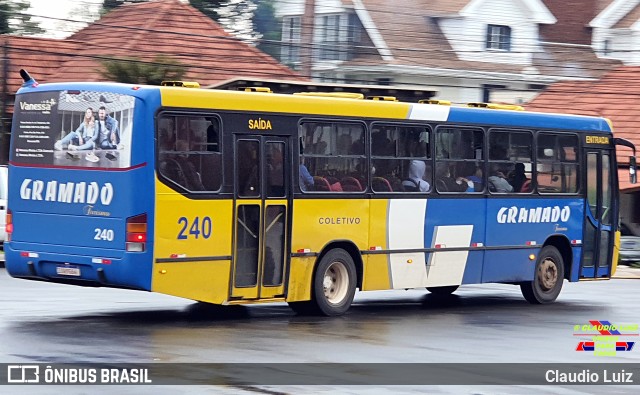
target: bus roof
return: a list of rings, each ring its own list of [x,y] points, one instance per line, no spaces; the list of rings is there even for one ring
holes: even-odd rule
[[[244,111],[249,109],[253,111],[323,116],[357,117],[365,119],[378,118],[401,120],[419,120],[471,125],[485,125],[539,129],[559,129],[590,132],[598,131],[611,132],[611,127],[605,118],[600,117],[482,108],[473,108],[465,106],[453,106],[438,104],[414,103],[386,100],[367,100],[335,95],[299,95],[275,93],[203,89],[168,86],[151,86],[114,83],[75,83],[49,83],[20,89],[17,94],[49,90],[84,90],[107,91],[138,97],[142,99],[150,95],[160,95],[162,107]]]

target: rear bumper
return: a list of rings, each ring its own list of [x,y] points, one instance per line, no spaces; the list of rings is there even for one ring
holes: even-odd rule
[[[120,258],[84,255],[89,251],[83,251],[85,254],[79,254],[74,251],[67,253],[43,252],[37,245],[31,246],[20,243],[20,248],[16,250],[14,242],[5,243],[5,266],[9,274],[14,277],[29,279],[34,279],[75,285],[112,287],[145,290],[150,290],[151,280],[151,261],[145,253],[139,254],[120,252]]]

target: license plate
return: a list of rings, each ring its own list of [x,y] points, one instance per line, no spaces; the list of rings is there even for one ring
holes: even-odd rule
[[[79,276],[81,275],[79,267],[71,266],[59,266],[57,267],[56,268],[56,272],[58,275],[73,276]]]

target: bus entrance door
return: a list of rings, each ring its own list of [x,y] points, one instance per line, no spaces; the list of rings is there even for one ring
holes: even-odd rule
[[[233,265],[231,297],[245,299],[270,299],[284,296],[284,282],[287,265],[286,245],[289,185],[290,166],[287,161],[288,146],[286,138],[253,136],[251,137],[237,137],[235,144],[235,225]]]
[[[615,211],[613,206],[614,202],[613,196],[612,175],[613,169],[611,165],[612,155],[608,150],[587,150],[586,155],[587,177],[586,181],[587,195],[585,207],[583,251],[580,274],[580,279],[590,279],[607,278],[611,277],[613,246],[612,217],[611,213]]]

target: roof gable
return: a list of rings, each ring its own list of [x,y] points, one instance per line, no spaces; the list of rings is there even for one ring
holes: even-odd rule
[[[620,29],[633,28],[636,23],[640,20],[640,2],[635,7],[616,23],[612,28],[616,29]]]
[[[614,0],[590,22],[589,26],[596,28],[611,28],[627,15],[629,13],[635,9],[638,4],[640,4],[640,0]]]
[[[552,24],[556,22],[556,19],[553,15],[541,0],[519,0],[522,5],[531,12],[526,16],[535,23],[542,24]],[[480,8],[490,6],[490,1],[486,0],[472,0],[460,11],[460,15],[465,16],[472,16],[477,13]]]

